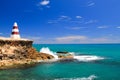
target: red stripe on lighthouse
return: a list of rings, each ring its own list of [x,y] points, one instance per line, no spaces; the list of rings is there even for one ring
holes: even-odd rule
[[[18,27],[17,26],[13,26],[13,29],[18,29]]]
[[[19,34],[19,32],[12,32],[12,35],[17,34]]]

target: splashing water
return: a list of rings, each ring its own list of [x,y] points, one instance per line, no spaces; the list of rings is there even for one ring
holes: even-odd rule
[[[88,77],[76,78],[66,78],[54,79],[57,80],[93,80],[97,78],[97,76],[93,75],[91,75]]]
[[[78,60],[79,61],[88,62],[92,61],[101,60],[105,59],[105,58],[97,56],[92,55],[94,56],[89,55],[85,55],[75,56],[75,53],[73,52],[69,52],[69,54],[72,54],[74,59]],[[41,48],[40,52],[45,53],[51,55],[56,59],[54,60],[58,60],[59,59],[55,52],[51,51],[48,47],[45,47]]]
[[[74,60],[75,59],[79,61],[89,62],[90,61],[102,60],[105,59],[105,58],[97,56],[86,55],[83,55],[79,56],[74,56]]]
[[[58,56],[54,54],[56,54],[56,53],[52,51],[47,47],[42,47],[44,48],[41,48],[40,52],[48,54],[54,56],[55,59],[58,59]]]

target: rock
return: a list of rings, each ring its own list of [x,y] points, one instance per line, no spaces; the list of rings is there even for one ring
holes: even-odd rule
[[[70,52],[64,51],[58,51],[55,53],[67,54]]]
[[[52,59],[55,57],[46,53],[39,53],[39,55],[43,60],[47,60]]]
[[[75,56],[74,55],[68,52],[62,52],[61,51],[57,52],[57,54],[58,58],[63,59],[71,59]]]
[[[0,40],[0,69],[5,69],[9,67],[9,68],[15,65],[19,65],[28,64],[39,62],[41,60],[47,60],[55,58],[51,55],[45,53],[41,53],[37,52],[37,51],[36,49],[32,47],[32,41],[23,41],[19,40],[17,41],[13,40],[15,41],[11,40]]]
[[[2,49],[0,49],[0,54],[2,54]]]

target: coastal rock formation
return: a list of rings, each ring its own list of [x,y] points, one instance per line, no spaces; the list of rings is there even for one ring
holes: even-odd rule
[[[0,39],[0,47],[3,47],[7,45],[12,46],[21,46],[32,47],[32,45],[33,41],[25,39],[17,40],[8,39],[4,40],[5,39]]]
[[[57,51],[57,55],[59,59],[73,59],[74,55],[68,52],[63,52],[59,51],[58,53]]]
[[[0,37],[0,69],[5,69],[13,67],[16,65],[26,64],[37,63],[41,61],[50,60],[48,59],[52,59],[55,58],[51,55],[44,53],[40,53],[38,52],[32,47],[33,41],[26,39],[21,38],[20,35],[17,23],[15,22],[13,26],[13,28],[10,36],[11,36],[10,38]]]
[[[36,51],[37,50],[33,48],[32,45],[33,41],[29,40],[9,40],[11,39],[7,40],[2,40],[4,39],[0,40],[0,69],[5,69],[14,65],[25,64],[27,64],[39,62],[45,60],[53,59],[54,58],[53,56],[46,53],[40,53]]]

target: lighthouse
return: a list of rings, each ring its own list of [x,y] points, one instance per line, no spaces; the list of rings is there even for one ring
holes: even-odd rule
[[[20,39],[20,36],[18,26],[16,22],[15,22],[13,26],[13,28],[11,34],[11,38],[14,39]]]

